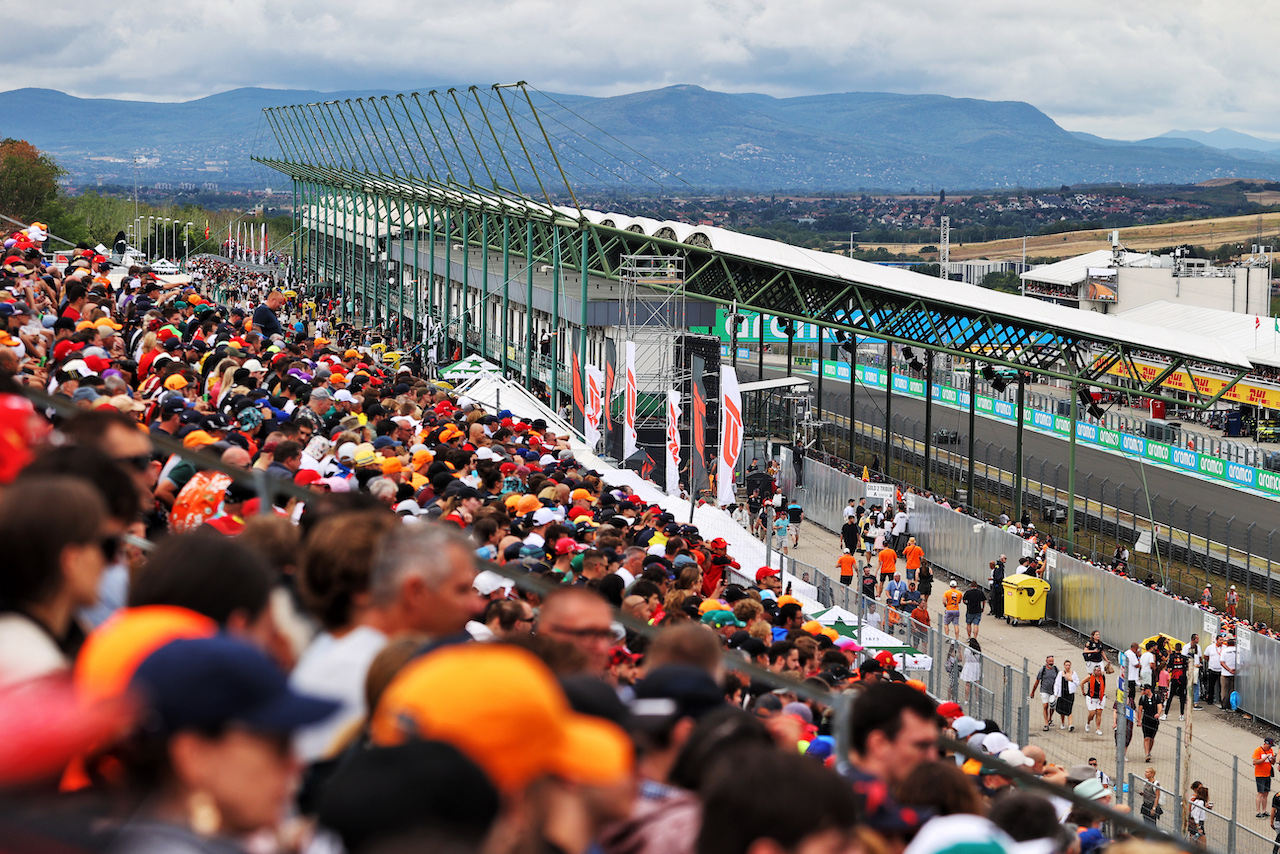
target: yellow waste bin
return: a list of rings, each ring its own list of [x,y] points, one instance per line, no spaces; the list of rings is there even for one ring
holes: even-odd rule
[[[1019,621],[1038,624],[1044,620],[1047,606],[1047,594],[1050,588],[1049,583],[1035,576],[1023,574],[1014,574],[1003,579],[1005,620],[1015,626]]]

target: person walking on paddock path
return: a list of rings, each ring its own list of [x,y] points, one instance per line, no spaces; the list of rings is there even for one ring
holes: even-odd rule
[[[958,641],[959,631],[959,607],[962,600],[962,595],[958,589],[956,583],[953,579],[943,597],[943,627],[944,635],[953,635],[948,627],[954,626],[954,638]]]
[[[918,573],[922,565],[924,554],[923,548],[918,545],[915,537],[910,537],[904,550],[903,555],[905,562],[906,579],[909,581],[917,580]]]
[[[965,620],[966,626],[967,637],[977,637],[979,632],[979,626],[987,598],[985,593],[978,585],[977,580],[971,580],[969,589],[962,595],[966,608]]]
[[[1094,664],[1092,672],[1082,685],[1082,692],[1085,696],[1087,715],[1085,729],[1086,734],[1091,727],[1096,727],[1096,735],[1102,735],[1102,722],[1105,703],[1106,682],[1102,663]]]
[[[856,559],[848,547],[845,547],[837,561],[838,570],[841,583],[847,586],[851,585],[853,582],[856,564]]]
[[[1275,773],[1276,755],[1274,749],[1274,738],[1266,737],[1261,746],[1253,750],[1252,759],[1256,789],[1256,817],[1263,818],[1267,816],[1266,810],[1268,797],[1271,789],[1271,780]]]
[[[1163,710],[1161,700],[1155,696],[1153,687],[1149,684],[1144,684],[1138,705],[1139,721],[1142,731],[1145,756],[1145,762],[1150,763],[1154,739],[1158,731],[1161,717]]]
[[[1051,729],[1055,687],[1060,672],[1054,662],[1054,656],[1050,655],[1046,657],[1044,665],[1040,668],[1035,677],[1029,699],[1033,699],[1038,688],[1043,711],[1044,722],[1043,731]]]
[[[1073,710],[1075,698],[1080,686],[1079,676],[1073,669],[1071,660],[1066,660],[1055,682],[1054,696],[1055,700],[1055,711],[1059,716],[1060,722],[1059,729],[1066,729],[1070,732],[1074,732]]]
[[[885,545],[879,552],[877,557],[879,568],[879,582],[877,590],[877,599],[883,592],[884,588],[892,579],[896,571],[897,553],[891,546]]]

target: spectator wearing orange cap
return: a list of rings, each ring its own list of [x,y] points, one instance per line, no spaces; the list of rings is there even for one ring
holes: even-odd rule
[[[416,660],[397,676],[382,697],[371,730],[375,744],[399,744],[411,738],[426,738],[451,743],[482,768],[504,796],[509,806],[495,831],[519,847],[549,844],[568,852],[579,852],[599,833],[604,823],[628,815],[635,791],[634,748],[622,729],[610,721],[574,712],[551,671],[530,653],[510,646],[475,644],[448,648]]]

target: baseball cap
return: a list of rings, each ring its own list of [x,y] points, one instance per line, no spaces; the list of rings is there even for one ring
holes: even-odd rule
[[[614,784],[630,775],[634,759],[631,741],[617,724],[573,712],[552,672],[532,653],[515,647],[484,644],[453,645],[428,654],[407,665],[386,690],[372,720],[371,733],[375,745],[395,745],[416,737],[450,743],[479,765],[502,791],[515,791],[543,775],[552,774],[578,784]]]
[[[985,752],[996,755],[1015,745],[1011,741],[1005,734],[998,732],[994,732],[985,736],[982,742],[982,748]]]
[[[1014,767],[1029,767],[1035,765],[1034,760],[1022,753],[1021,750],[1015,747],[1009,747],[999,753],[998,758],[1003,762]]]
[[[533,526],[540,526],[550,524],[556,521],[556,515],[554,511],[546,507],[542,507],[533,512]]]
[[[702,624],[710,626],[717,629],[729,626],[740,628],[744,628],[746,624],[736,618],[732,611],[724,610],[710,610],[703,614],[701,618]]]
[[[955,580],[951,580],[949,584],[950,587],[954,588],[958,585],[957,584]]]
[[[197,429],[187,434],[183,439],[183,446],[188,449],[204,447],[208,445],[214,444],[217,440],[206,431]]]
[[[937,709],[938,716],[948,719],[954,719],[959,718],[964,714],[959,704],[954,702],[946,702],[939,705]]]
[[[641,717],[666,717],[673,716],[698,718],[725,705],[723,692],[705,669],[687,664],[668,664],[656,668],[635,685],[635,700],[631,709],[634,716]]]
[[[953,722],[952,727],[955,731],[961,740],[967,739],[975,733],[984,731],[986,725],[984,722],[967,715],[958,718]]]
[[[153,652],[139,664],[130,684],[145,701],[163,731],[171,733],[187,728],[209,729],[233,722],[259,732],[286,733],[326,719],[341,706],[336,702],[293,692],[280,668],[256,647],[224,635],[174,640]]]
[[[72,678],[78,697],[89,702],[124,694],[136,670],[143,660],[160,647],[179,638],[211,637],[218,632],[218,626],[211,618],[185,608],[165,605],[149,605],[119,610],[88,636],[76,660]]]
[[[299,486],[307,486],[321,480],[322,476],[320,472],[313,469],[300,469],[294,476],[294,483]]]
[[[578,543],[570,537],[562,537],[555,542],[554,549],[556,555],[575,554],[578,550]]]
[[[758,569],[755,576],[756,583],[758,583],[766,577],[777,576],[780,574],[780,570],[767,566],[763,566]]]

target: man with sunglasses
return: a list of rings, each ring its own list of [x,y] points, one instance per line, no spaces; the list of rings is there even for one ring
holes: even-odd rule
[[[558,589],[543,600],[538,617],[537,634],[570,645],[582,652],[586,659],[585,673],[603,677],[608,670],[612,648],[616,642],[612,621],[612,608],[598,593],[581,587]]]

